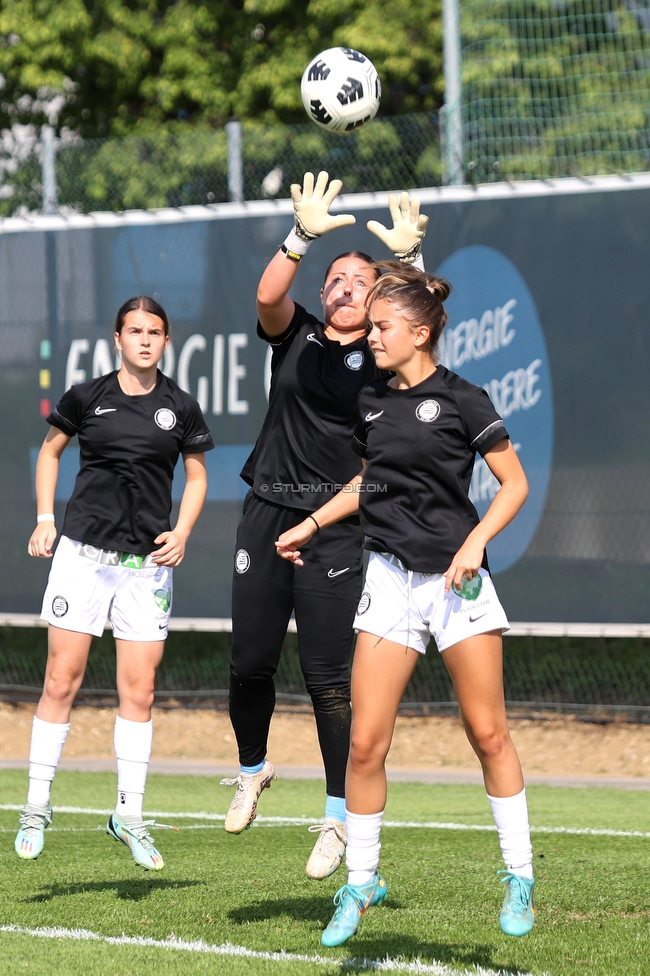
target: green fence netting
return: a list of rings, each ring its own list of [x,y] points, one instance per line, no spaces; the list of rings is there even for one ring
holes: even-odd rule
[[[504,644],[504,672],[506,696],[512,710],[523,715],[554,712],[605,720],[615,718],[650,722],[650,640],[638,639],[505,637]],[[229,633],[171,632],[157,680],[158,703],[224,706],[227,698],[230,645]],[[29,701],[38,695],[44,678],[47,636],[45,629],[28,629],[0,627],[0,698]],[[456,709],[454,690],[440,655],[431,643],[428,654],[420,659],[404,697],[402,711],[422,713],[443,712]],[[112,638],[107,634],[94,642],[79,700],[91,703],[111,701],[115,698],[115,658]],[[296,635],[288,634],[276,678],[278,702],[294,706],[307,705],[309,701],[299,665]]]
[[[646,171],[650,158],[650,5],[636,0],[540,0],[536,2],[514,2],[507,0],[461,0],[462,91],[465,165],[468,176],[476,182]]]
[[[288,197],[292,182],[301,182],[304,172],[324,169],[343,181],[345,192],[391,190],[440,184],[441,178],[438,113],[421,113],[376,120],[373,124],[342,137],[308,123],[266,126],[252,122],[242,122],[242,173],[245,200]],[[58,141],[56,157],[57,201],[62,212],[114,211],[213,204],[229,200],[227,130],[179,129],[144,136],[107,139]],[[0,190],[0,215],[40,210],[42,191],[39,146],[13,174],[5,174],[3,198]]]

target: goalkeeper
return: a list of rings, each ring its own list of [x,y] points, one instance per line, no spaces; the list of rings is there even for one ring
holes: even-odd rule
[[[293,184],[294,227],[263,273],[257,290],[258,336],[272,347],[269,407],[258,440],[240,475],[250,485],[237,535],[232,596],[233,641],[230,674],[230,715],[238,745],[241,770],[236,780],[223,782],[238,786],[225,821],[226,831],[239,834],[253,822],[260,793],[275,779],[272,763],[266,757],[268,733],[275,704],[274,678],[291,613],[295,614],[301,667],[313,707],[325,771],[327,792],[323,824],[309,829],[319,833],[305,869],[311,878],[326,878],[338,868],[345,850],[345,779],[350,729],[349,663],[353,636],[352,626],[362,586],[362,534],[357,515],[317,532],[309,544],[310,556],[300,568],[276,555],[275,540],[328,500],[358,472],[358,460],[351,447],[359,392],[379,375],[366,338],[367,319],[365,299],[378,274],[369,255],[355,250],[338,255],[327,269],[320,295],[323,322],[293,301],[289,294],[300,264],[312,243],[327,232],[355,223],[354,215],[331,215],[328,210],[343,185],[322,171],[316,180],[307,172],[302,187]],[[390,197],[391,230],[372,220],[367,227],[401,260],[423,268],[420,251],[429,218],[419,213],[419,202],[406,193]]]

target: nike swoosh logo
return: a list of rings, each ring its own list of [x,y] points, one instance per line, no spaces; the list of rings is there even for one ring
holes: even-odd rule
[[[315,342],[321,346],[323,348],[325,347],[324,346],[322,342],[321,343],[319,339],[317,339],[315,334],[313,333],[307,335],[307,340]]]
[[[474,622],[480,619],[485,616],[488,612],[487,610],[479,614],[469,615],[469,622]]]
[[[334,571],[333,569],[330,569],[328,573],[328,577],[333,578],[344,573],[350,569],[350,567],[347,567],[343,569],[338,571]]]
[[[382,415],[384,411],[383,410],[379,412],[374,414],[373,415],[370,411],[366,416],[364,421],[369,422],[375,419],[376,419]]]
[[[114,412],[118,409],[116,408],[101,408],[99,405],[95,410],[95,414],[98,416],[110,412]]]

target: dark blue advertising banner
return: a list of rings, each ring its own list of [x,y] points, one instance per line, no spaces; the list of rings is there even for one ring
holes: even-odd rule
[[[650,203],[650,179],[643,176],[582,181],[418,191],[424,211],[431,219],[424,247],[425,264],[452,282],[448,323],[439,350],[442,363],[487,390],[504,421],[530,481],[530,496],[521,514],[488,548],[500,595],[512,621],[643,623],[650,621],[650,300],[646,266]],[[28,558],[26,546],[35,522],[34,465],[47,428],[44,418],[67,388],[116,368],[112,337],[115,312],[124,300],[136,294],[151,294],[164,305],[172,321],[172,338],[162,369],[198,399],[217,445],[208,457],[209,497],[175,580],[175,616],[228,618],[235,531],[246,487],[238,475],[259,431],[267,403],[269,349],[256,335],[255,291],[261,273],[293,223],[289,201],[157,212],[5,221],[0,230],[0,364],[2,413],[0,612],[38,613],[47,574],[48,562]],[[293,298],[318,315],[323,272],[332,258],[344,250],[359,249],[386,258],[377,239],[365,229],[368,218],[388,222],[387,196],[341,197],[339,209],[356,214],[357,225],[333,232],[314,244],[300,266]],[[77,472],[78,452],[74,439],[63,455],[55,504],[59,526]],[[476,461],[470,497],[483,515],[499,486],[481,459]],[[183,490],[182,464],[173,483],[176,504]]]

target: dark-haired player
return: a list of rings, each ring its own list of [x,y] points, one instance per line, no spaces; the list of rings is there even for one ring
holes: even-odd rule
[[[268,410],[258,441],[241,474],[250,486],[237,536],[233,583],[233,644],[230,681],[230,714],[238,744],[241,770],[224,828],[238,834],[253,822],[260,793],[274,778],[273,766],[266,758],[269,727],[275,704],[274,678],[290,616],[295,611],[301,668],[312,700],[326,776],[325,818],[306,868],[309,876],[323,879],[338,868],[345,848],[345,771],[349,746],[350,702],[349,671],[353,620],[362,582],[362,535],[356,515],[320,533],[311,545],[308,568],[295,572],[293,565],[278,559],[273,545],[279,535],[336,492],[356,471],[359,463],[351,447],[359,391],[379,374],[366,340],[366,295],[378,276],[369,255],[355,251],[342,254],[328,267],[320,294],[323,322],[293,301],[289,294],[301,261],[312,241],[333,229],[355,222],[352,215],[330,216],[329,209],[342,184],[322,172],[315,183],[312,173],[305,174],[303,188],[292,186],[295,216],[294,228],[264,271],[257,291],[258,335],[272,346],[272,375]],[[403,194],[390,200],[393,229],[371,221],[368,226],[401,260],[418,260],[428,218],[419,215],[419,203]]]
[[[188,537],[203,507],[207,486],[204,453],[214,445],[197,402],[156,368],[169,342],[169,323],[164,309],[150,297],[136,297],[123,304],[117,315],[114,339],[123,361],[119,370],[69,389],[46,420],[52,426],[41,448],[36,469],[37,526],[27,546],[30,556],[50,558],[56,534],[53,511],[60,456],[72,437],[79,436],[80,466],[50,571],[41,616],[48,621],[48,658],[43,692],[34,718],[30,754],[28,799],[21,813],[15,849],[20,858],[35,859],[44,847],[44,831],[51,821],[50,789],[68,732],[71,708],[84,674],[92,638],[102,634],[108,618],[116,641],[119,712],[114,726],[118,774],[117,805],[107,824],[107,833],[128,846],[137,864],[158,871],[164,864],[143,821],[142,806],[152,741],[151,711],[156,670],[162,657],[171,607],[173,569],[182,562]],[[170,528],[172,477],[179,453],[183,455],[186,479],[177,522]]]
[[[359,633],[352,674],[352,734],[346,786],[346,806],[348,883],[335,894],[336,911],[322,938],[324,945],[340,945],[355,933],[364,910],[386,898],[386,882],[377,872],[386,788],[385,764],[399,703],[416,664],[432,634],[453,680],[468,738],[480,761],[504,856],[506,892],[500,919],[502,929],[509,935],[524,936],[534,925],[532,857],[525,791],[519,760],[508,731],[502,679],[502,634],[509,626],[489,575],[485,546],[514,517],[527,497],[527,481],[503,423],[485,392],[435,362],[435,348],[447,318],[443,303],[450,290],[446,281],[390,262],[368,295],[370,342],[378,367],[396,372],[392,380],[379,379],[361,393],[354,441],[357,452],[368,461],[364,470],[335,498],[278,539],[278,551],[296,565],[308,564],[312,535],[360,510],[370,561],[354,625]],[[467,496],[476,453],[482,455],[501,486],[482,521]]]

